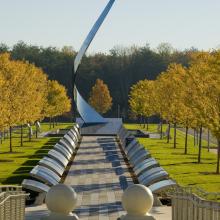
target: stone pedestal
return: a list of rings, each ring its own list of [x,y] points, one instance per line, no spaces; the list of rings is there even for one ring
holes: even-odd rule
[[[58,184],[58,185],[51,187],[46,196],[46,203],[47,207],[50,212],[50,215],[46,217],[43,217],[42,220],[77,220],[79,219],[77,215],[73,214],[72,212],[76,206],[77,200],[77,195],[73,188],[69,186],[62,184]]]
[[[126,189],[123,195],[122,200],[122,204],[127,213],[126,215],[120,217],[120,220],[155,220],[155,218],[149,214],[148,213],[151,209],[153,205],[153,201],[154,201],[152,193],[148,188],[142,185],[138,184],[134,185],[133,185]]]

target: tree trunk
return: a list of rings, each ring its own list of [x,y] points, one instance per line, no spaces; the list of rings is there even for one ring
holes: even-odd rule
[[[146,125],[145,124],[145,117],[143,117],[143,121],[144,125],[143,127],[144,129]]]
[[[149,118],[148,117],[146,118],[147,122],[147,132],[149,129]]]
[[[183,153],[187,154],[188,144],[188,126],[186,126],[185,135],[185,152]]]
[[[36,139],[38,138],[38,128],[37,123],[35,123],[35,124],[36,133],[35,131]]]
[[[201,163],[201,156],[202,142],[202,125],[199,130],[199,146],[198,159],[198,163]]]
[[[6,130],[4,130],[4,137],[3,135],[5,141],[6,137]]]
[[[4,129],[1,133],[1,137],[3,143],[4,140]]]
[[[56,122],[56,127],[58,124],[58,117],[57,115]]]
[[[20,146],[23,146],[23,125],[21,125],[20,128]]]
[[[2,143],[3,139],[2,141],[3,135],[3,134],[4,133],[0,132],[1,137],[0,141],[2,145]]]
[[[161,117],[161,119],[160,126],[161,124],[160,131],[160,139],[163,139],[163,119]]]
[[[29,127],[29,142],[31,142],[31,127]]]
[[[52,126],[51,125],[51,116],[49,122],[50,130]]]
[[[208,147],[208,153],[210,150],[210,130],[208,128],[207,141],[207,145],[208,143],[207,149]]]
[[[220,172],[219,165],[220,167],[220,139],[218,139],[218,146],[217,159],[217,166],[216,173],[219,174]]]
[[[197,135],[195,136],[197,137],[196,140],[196,145],[200,144],[199,143],[199,133],[197,129],[196,132]]]
[[[53,117],[53,129],[55,126],[55,119]]]
[[[167,139],[167,143],[171,142],[170,141],[170,123],[168,121],[168,126]]]
[[[12,129],[11,125],[9,129],[10,135],[10,152],[12,153],[13,152],[12,147]]]
[[[176,138],[177,134],[176,136],[177,131],[176,133],[176,126],[177,128],[176,123],[175,121],[174,126],[174,148],[176,148]]]
[[[196,130],[194,128],[194,148],[196,145]]]

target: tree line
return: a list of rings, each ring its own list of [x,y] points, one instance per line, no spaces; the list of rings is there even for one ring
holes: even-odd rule
[[[217,165],[216,172],[219,173],[220,157],[220,50],[209,52],[195,52],[191,54],[191,61],[188,67],[176,63],[172,63],[168,66],[167,70],[162,72],[155,81],[145,79],[132,86],[129,101],[131,110],[136,116],[148,118],[153,115],[158,115],[161,119],[161,132],[163,122],[165,121],[169,124],[167,137],[169,142],[170,125],[173,124],[174,128],[174,149],[177,145],[176,140],[176,133],[177,125],[182,125],[185,129],[185,148],[184,153],[187,154],[188,140],[188,134],[189,128],[195,129],[199,131],[198,163],[202,162],[201,161],[202,137],[203,127],[209,130],[217,140],[218,144],[217,159]],[[162,131],[161,133],[161,140],[162,138]]]
[[[168,65],[173,62],[180,63],[184,66],[189,66],[190,54],[197,50],[194,48],[182,51],[174,49],[170,44],[162,43],[155,49],[150,48],[148,44],[142,47],[130,46],[132,47],[123,47],[119,46],[112,49],[107,53],[98,53],[85,56],[79,69],[77,80],[77,86],[82,96],[89,100],[89,96],[92,86],[94,85],[97,78],[101,79],[108,85],[112,99],[113,104],[110,111],[104,115],[108,117],[118,117],[118,110],[120,110],[119,115],[126,120],[129,118],[128,96],[131,86],[141,80],[146,78],[153,81],[162,71],[165,71]],[[19,42],[10,48],[4,44],[0,44],[0,52],[10,52],[12,60],[26,60],[31,63],[33,63],[47,74],[50,80],[56,80],[67,88],[69,97],[71,94],[71,77],[73,64],[76,52],[73,48],[65,46],[61,49],[53,47],[41,47],[32,45],[28,45],[23,42]]]
[[[12,128],[15,126],[21,126],[21,147],[23,143],[23,134],[22,130],[23,125],[30,123],[33,124],[44,119],[46,117],[52,118],[69,111],[71,107],[71,102],[67,95],[65,87],[54,80],[48,80],[47,76],[42,69],[26,61],[14,60],[11,59],[10,54],[6,53],[2,53],[0,56],[0,126],[1,138],[4,131],[9,129],[10,137],[10,152],[12,152]]]

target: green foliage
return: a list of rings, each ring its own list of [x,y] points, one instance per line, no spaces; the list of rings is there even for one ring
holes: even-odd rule
[[[140,80],[146,79],[151,80],[155,79],[161,72],[166,70],[168,65],[173,62],[181,63],[185,66],[188,66],[191,53],[195,49],[182,51],[174,50],[168,44],[163,44],[158,47],[158,50],[154,50],[147,45],[142,47],[116,47],[111,50],[109,54],[98,53],[93,55],[85,56],[79,70],[79,73],[77,77],[77,84],[83,97],[87,99],[89,98],[89,93],[97,78],[101,78],[108,86],[114,103],[111,109],[108,113],[109,116],[115,116],[117,113],[118,104],[126,119],[128,116],[128,96],[131,86]],[[72,48],[66,47],[60,50],[53,47],[49,47],[45,48],[36,46],[28,45],[23,42],[18,42],[12,49],[8,49],[6,45],[2,45],[2,51],[6,50],[11,53],[12,58],[18,60],[26,60],[42,68],[45,73],[47,73],[50,80],[56,80],[67,88],[69,97],[71,97],[71,77],[74,58],[76,53]]]

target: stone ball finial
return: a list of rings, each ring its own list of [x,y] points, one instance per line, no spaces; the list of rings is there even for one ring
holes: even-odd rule
[[[77,199],[77,195],[73,188],[69,186],[63,184],[59,184],[52,187],[51,187],[46,196],[46,202],[45,200],[48,209],[53,213],[60,213],[66,215],[71,215],[71,213],[74,209],[76,207]]]
[[[122,203],[123,207],[127,212],[128,215],[133,215],[138,216],[140,215],[145,216],[149,212],[153,205],[153,195],[150,189],[143,185],[137,184],[136,184],[127,188],[123,194],[122,199]]]

